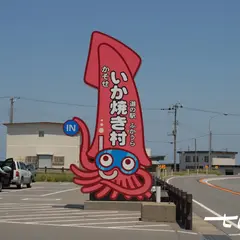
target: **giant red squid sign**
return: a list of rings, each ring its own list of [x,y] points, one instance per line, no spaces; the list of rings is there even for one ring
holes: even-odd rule
[[[64,124],[64,132],[69,135],[74,135],[76,132],[80,134],[82,139],[80,149],[80,154],[79,158],[81,166],[71,165],[71,171],[75,174],[74,183],[82,186],[81,189],[82,193],[94,193],[96,198],[99,199],[109,195],[111,200],[116,200],[119,195],[123,195],[128,200],[135,198],[141,200],[151,197],[152,178],[146,167],[151,166],[151,161],[147,155],[145,148],[143,123],[141,105],[137,89],[134,80],[141,63],[140,56],[124,44],[113,38],[100,32],[93,32],[91,38],[89,53],[84,78],[86,84],[98,90],[97,118],[94,138],[92,143],[90,143],[90,133],[86,123],[78,117],[75,117]],[[77,126],[73,134],[68,134],[69,130],[66,123],[70,121]]]

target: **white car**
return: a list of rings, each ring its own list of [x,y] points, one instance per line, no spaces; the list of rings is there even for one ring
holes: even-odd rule
[[[27,188],[31,188],[32,178],[32,174],[27,168],[25,164],[25,163],[18,161],[13,160],[13,158],[8,158],[1,164],[1,168],[6,171],[7,171],[7,169],[10,174],[10,182],[9,180],[8,186],[12,185],[16,185],[20,190],[25,184],[27,187]]]

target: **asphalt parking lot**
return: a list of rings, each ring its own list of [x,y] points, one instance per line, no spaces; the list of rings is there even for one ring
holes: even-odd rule
[[[202,239],[200,234],[190,231],[185,231],[179,228],[178,224],[139,222],[140,212],[112,211],[91,211],[83,209],[84,200],[88,200],[88,196],[81,193],[78,186],[71,183],[34,183],[31,189],[25,188],[19,190],[14,188],[10,189],[4,189],[0,194],[0,231],[2,239],[11,239],[13,240],[21,238],[26,240],[39,239],[51,240],[55,238],[59,240],[64,239],[79,239],[80,236],[83,239],[99,239],[114,238],[117,240],[124,238],[129,239],[146,239],[153,240],[161,238],[168,240],[178,240],[176,239],[193,240]]]

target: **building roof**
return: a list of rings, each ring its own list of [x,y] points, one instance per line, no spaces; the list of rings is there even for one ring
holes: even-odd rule
[[[211,153],[220,154],[238,154],[238,152],[228,151],[211,151]],[[182,153],[194,154],[196,152],[194,151],[178,151],[177,153],[181,154]],[[196,151],[197,153],[201,153],[206,154],[210,152],[208,151]]]
[[[54,125],[58,124],[63,125],[63,123],[57,122],[18,122],[16,123],[3,123],[3,125],[8,126],[19,125],[34,124],[46,124],[50,125],[51,124],[56,124]]]

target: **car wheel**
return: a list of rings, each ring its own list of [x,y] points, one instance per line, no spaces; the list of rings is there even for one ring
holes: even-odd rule
[[[0,192],[2,192],[3,185],[1,181],[0,182]]]
[[[31,188],[31,186],[32,178],[31,178],[29,183],[25,186],[27,186],[27,188]]]
[[[23,185],[23,181],[24,182],[22,177],[20,184],[17,184],[17,188],[20,189],[22,189]]]
[[[35,179],[32,175],[32,180],[31,180],[33,184],[35,181]]]

